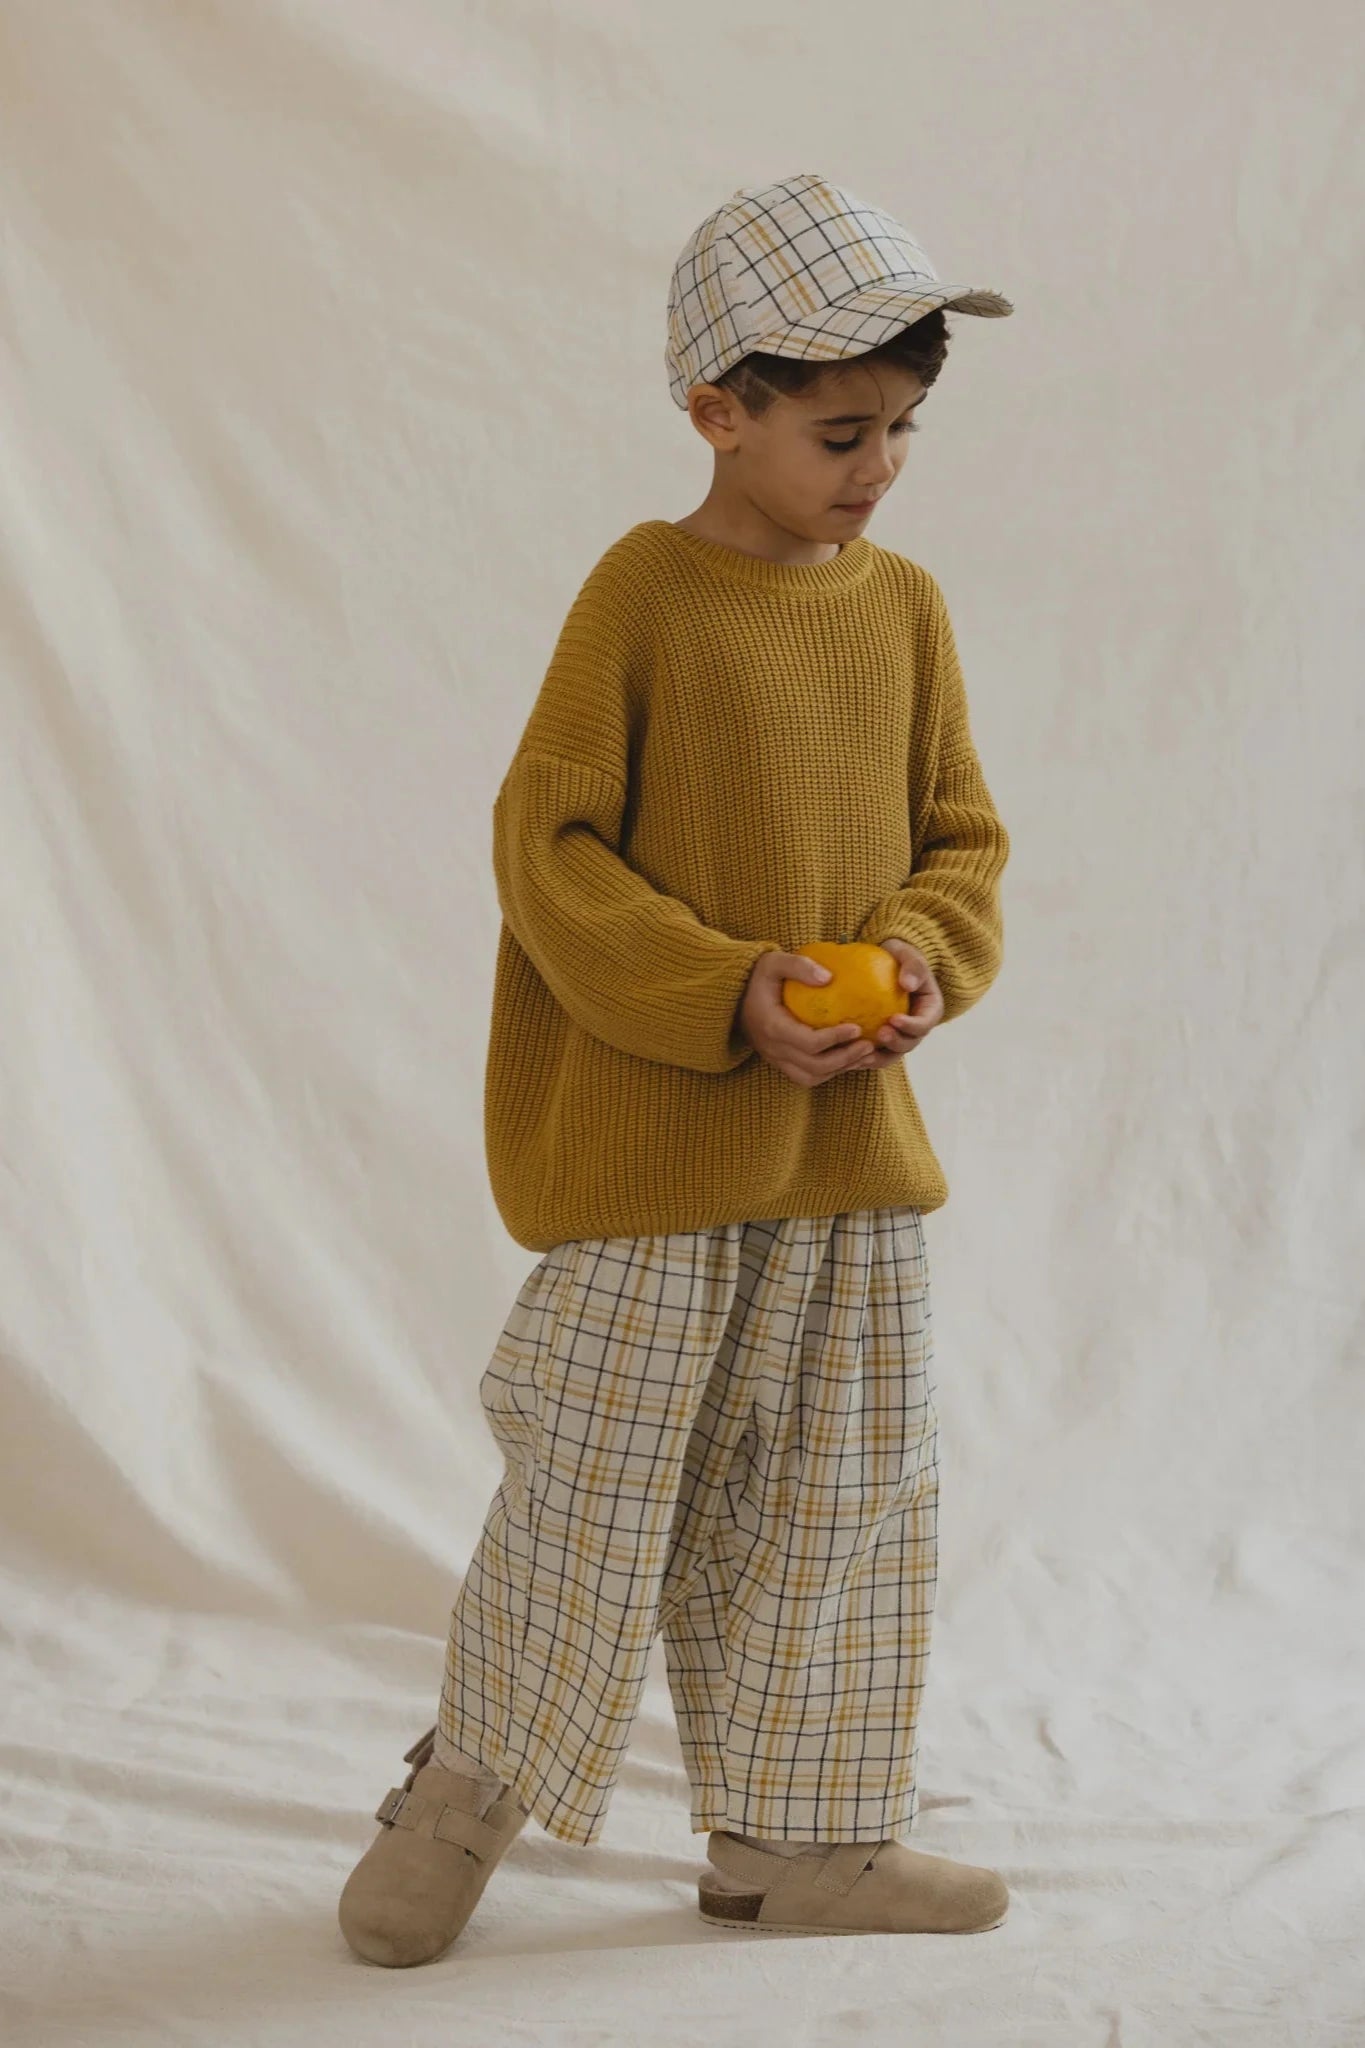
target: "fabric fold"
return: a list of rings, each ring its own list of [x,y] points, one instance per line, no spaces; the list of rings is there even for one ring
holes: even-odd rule
[[[881,897],[860,927],[856,937],[874,944],[895,936],[916,947],[927,959],[944,996],[944,1023],[970,1008],[989,989],[1003,964],[1003,927],[999,882],[1009,856],[1010,840],[985,779],[972,736],[965,686],[950,618],[938,581],[928,578],[932,623],[928,700],[922,722],[923,738],[909,763],[914,851],[910,879]]]
[[[494,803],[493,861],[500,905],[513,934],[563,1009],[579,1025],[622,1052],[703,1072],[726,1072],[754,1053],[739,1031],[738,1009],[754,962],[763,951],[780,950],[777,941],[740,941],[702,922],[688,904],[657,890],[616,852],[626,791],[597,768],[527,749],[519,754]]]

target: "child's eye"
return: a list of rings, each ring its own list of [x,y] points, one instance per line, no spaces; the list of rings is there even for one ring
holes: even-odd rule
[[[856,436],[845,442],[824,441],[824,446],[832,452],[846,452],[855,448],[858,444],[860,437]],[[918,422],[908,421],[893,423],[892,432],[912,432],[921,430]]]

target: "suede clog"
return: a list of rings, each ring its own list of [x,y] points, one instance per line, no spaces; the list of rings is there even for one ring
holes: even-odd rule
[[[876,1843],[840,1843],[822,1852],[791,1857],[751,1848],[726,1831],[714,1831],[708,1838],[707,1859],[716,1871],[745,1882],[745,1890],[727,1890],[710,1883],[704,1873],[698,1880],[699,1911],[709,1923],[755,1931],[830,1933],[926,1933],[983,1931],[999,1925],[1006,1915],[1010,1892],[996,1871],[915,1850],[892,1838]]]
[[[476,1814],[480,1796],[476,1778],[449,1771],[434,1761],[434,1726],[404,1756],[413,1765],[402,1787],[391,1788],[375,1811],[382,1828],[347,1879],[338,1903],[338,1920],[348,1945],[364,1960],[396,1968],[430,1961],[442,1953],[465,1927],[496,1865],[529,1816],[506,1786],[481,1818]]]

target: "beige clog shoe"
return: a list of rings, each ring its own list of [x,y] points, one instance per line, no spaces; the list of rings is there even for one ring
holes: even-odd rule
[[[704,1874],[698,1880],[699,1912],[707,1922],[754,1931],[832,1933],[985,1931],[1005,1919],[1010,1893],[996,1871],[917,1851],[894,1839],[868,1844],[842,1843],[809,1855],[785,1856],[748,1847],[726,1831],[715,1831],[708,1837],[707,1858],[716,1871],[744,1882],[744,1890],[721,1889]]]
[[[395,1968],[433,1960],[445,1950],[466,1925],[494,1868],[529,1816],[505,1787],[481,1818],[476,1812],[481,1796],[476,1778],[451,1772],[434,1761],[434,1726],[404,1756],[413,1765],[402,1787],[390,1789],[374,1814],[382,1828],[345,1882],[338,1904],[338,1922],[351,1949],[365,1960]]]

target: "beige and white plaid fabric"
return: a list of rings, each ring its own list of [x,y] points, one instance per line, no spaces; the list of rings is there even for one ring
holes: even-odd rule
[[[1012,302],[997,291],[943,281],[917,238],[891,215],[814,172],[737,190],[694,228],[675,262],[667,297],[665,361],[672,399],[683,410],[692,384],[712,380],[753,350],[821,361],[842,360],[868,351],[935,307],[983,317],[1002,317],[1013,312]]]
[[[922,1212],[903,1207],[727,1224],[689,1232],[565,1241],[546,1254],[524,1282],[480,1384],[482,1406],[507,1463],[452,1615],[437,1726],[437,1758],[457,1749],[494,1769],[550,1835],[583,1845],[599,1839],[645,1678],[650,1647],[660,1630],[691,1793],[691,1827],[797,1841],[870,1840],[904,1833],[916,1818],[917,1727],[936,1587],[938,1458],[929,1289]]]

